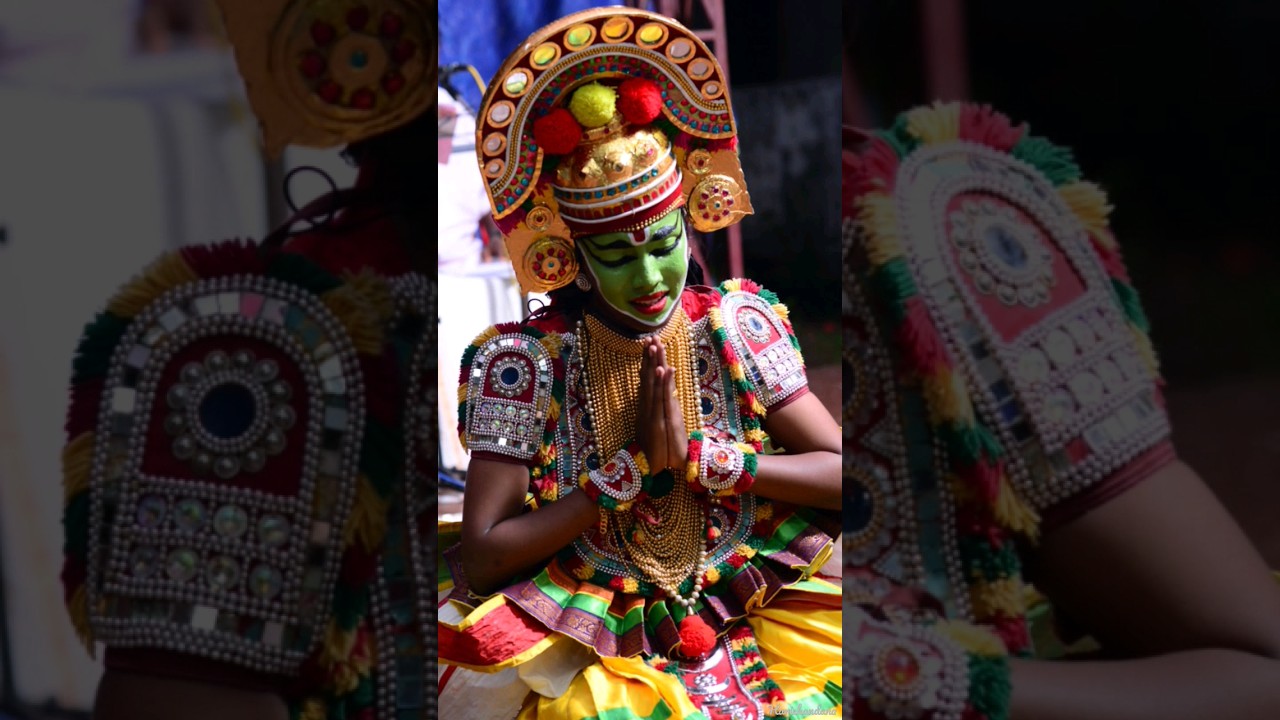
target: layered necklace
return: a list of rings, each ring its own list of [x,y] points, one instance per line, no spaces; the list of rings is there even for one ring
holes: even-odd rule
[[[602,531],[613,538],[632,566],[678,604],[690,611],[699,598],[706,561],[706,515],[684,480],[684,468],[674,468],[676,476],[672,490],[662,498],[649,498],[657,523],[640,522],[633,512],[602,511]],[[623,336],[589,313],[578,324],[576,332],[585,392],[586,410],[598,460],[605,462],[629,443],[639,424],[638,407],[641,368],[643,363],[644,337]],[[666,350],[667,364],[675,370],[677,391],[686,429],[701,427],[691,323],[681,307],[677,307],[668,323],[657,333]],[[691,591],[683,596],[678,589],[690,576],[694,580]],[[650,471],[656,473],[663,469],[655,466]]]

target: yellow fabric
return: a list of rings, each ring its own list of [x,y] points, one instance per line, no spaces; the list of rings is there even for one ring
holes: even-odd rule
[[[842,611],[821,606],[806,599],[806,593],[785,591],[767,607],[757,609],[747,618],[770,676],[783,691],[789,703],[796,703],[822,695],[827,685],[841,686],[842,678]],[[609,717],[668,718],[703,718],[676,676],[654,669],[639,657],[623,658],[598,658],[574,677],[560,697],[546,697],[530,691],[517,720],[589,720],[609,712]],[[790,715],[789,719],[839,717],[835,715]],[[560,635],[558,642],[574,642]]]

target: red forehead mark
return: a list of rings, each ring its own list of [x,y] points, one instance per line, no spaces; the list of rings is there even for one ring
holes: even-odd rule
[[[640,229],[629,232],[633,243],[638,246],[645,244],[647,235],[646,229]]]

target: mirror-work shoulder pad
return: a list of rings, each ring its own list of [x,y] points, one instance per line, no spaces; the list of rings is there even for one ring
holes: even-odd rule
[[[726,343],[740,361],[744,377],[765,410],[773,407],[807,387],[807,380],[798,341],[790,324],[786,306],[779,302],[776,295],[751,281],[743,279],[726,281],[717,289],[721,294],[716,325],[723,329],[724,337],[716,340]]]
[[[548,433],[553,433],[564,391],[562,364],[559,360],[560,337],[525,326],[502,325],[491,327],[479,336],[464,353],[459,384],[459,426],[461,442],[470,452],[493,453],[527,464],[539,455]]]
[[[341,281],[299,256],[264,253],[250,243],[187,248],[161,258],[121,290],[83,333],[75,361],[64,458],[66,554],[63,577],[73,622],[87,644],[158,648],[234,663],[260,672],[297,675],[307,663],[343,660],[327,643],[353,631],[365,612],[337,611],[341,599],[364,591],[344,585],[343,568],[376,544],[385,519],[360,508],[382,507],[379,492],[394,483],[397,469],[361,449],[372,441],[393,448],[395,420],[367,407],[368,368],[380,367],[391,296],[382,280],[368,275]]]
[[[1145,318],[1106,219],[1111,209],[1101,189],[1083,180],[1069,150],[1033,136],[986,107],[943,103],[911,111],[898,124],[863,145],[846,170],[846,223],[852,264],[864,274],[886,337],[896,341],[901,371],[922,382],[933,424],[947,432],[960,427],[969,437],[952,434],[951,453],[966,466],[1001,464],[1019,495],[1040,512],[1102,482],[1145,451],[1167,440],[1170,429],[1159,392],[1160,380]]]

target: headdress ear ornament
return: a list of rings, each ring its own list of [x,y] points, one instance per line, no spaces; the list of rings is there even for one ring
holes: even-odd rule
[[[252,107],[260,122],[266,149],[275,157],[289,144],[327,149],[363,140],[405,125],[427,111],[434,101],[431,91],[437,76],[437,33],[433,0],[217,0]]]
[[[683,205],[694,228],[706,232],[726,228],[753,212],[737,153],[737,131],[720,65],[704,43],[679,23],[657,14],[624,8],[603,8],[576,13],[538,31],[508,58],[489,86],[477,118],[477,156],[496,222],[502,231],[520,283],[525,292],[548,292],[576,281],[577,267],[574,250],[576,237],[641,229]]]

